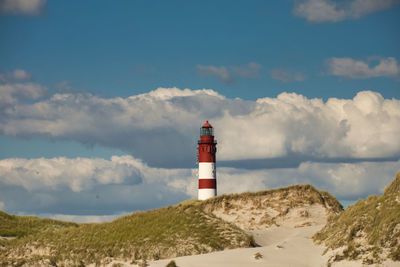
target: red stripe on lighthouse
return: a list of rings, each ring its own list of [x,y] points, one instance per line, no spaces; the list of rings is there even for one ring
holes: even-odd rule
[[[216,189],[216,179],[199,179],[199,189]]]
[[[199,162],[215,162],[215,153],[201,152],[199,154]]]

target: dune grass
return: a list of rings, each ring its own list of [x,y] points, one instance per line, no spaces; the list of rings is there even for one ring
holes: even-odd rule
[[[255,197],[270,196],[276,195],[279,199],[276,201],[286,200],[290,201],[292,207],[300,206],[306,204],[320,204],[326,208],[334,213],[340,213],[343,209],[342,205],[338,202],[336,198],[326,191],[322,191],[318,190],[311,185],[307,184],[298,184],[280,188],[255,192],[248,192],[236,194],[225,194],[214,197],[199,203],[203,208],[208,209],[207,207],[211,207],[213,208],[223,205],[221,204],[228,205],[230,201],[237,200],[246,201],[255,199]]]
[[[9,215],[5,213],[0,213],[0,222],[6,222],[0,230],[4,236],[16,236],[15,240],[0,240],[0,265],[5,266],[39,265],[56,266],[84,266],[90,264],[105,265],[114,260],[120,260],[135,263],[166,258],[204,253],[241,247],[251,247],[256,245],[253,238],[236,226],[215,216],[209,211],[221,205],[228,208],[231,200],[249,201],[257,208],[264,208],[260,199],[264,196],[271,196],[267,202],[273,197],[278,202],[284,200],[294,207],[309,204],[317,203],[336,213],[342,210],[340,203],[327,192],[319,191],[310,185],[296,185],[288,187],[251,193],[223,195],[203,201],[193,200],[185,201],[177,205],[143,212],[136,212],[106,223],[95,223],[79,224],[32,217]]]
[[[344,259],[363,259],[365,263],[378,263],[382,261],[385,256],[382,252],[385,250],[389,258],[396,261],[400,261],[400,172],[398,172],[391,185],[386,189],[384,194],[380,196],[373,195],[364,200],[360,200],[336,217],[331,217],[326,226],[319,232],[315,234],[313,238],[315,242],[325,244],[329,250],[334,250],[340,248],[344,248],[342,252],[334,255],[331,261],[338,261]]]
[[[177,205],[177,206],[158,209],[145,212],[137,212],[120,218],[108,223],[76,224],[61,228],[49,228],[8,241],[6,247],[0,252],[1,258],[0,262],[7,264],[16,264],[22,260],[18,255],[23,255],[24,261],[30,260],[34,264],[44,259],[49,263],[53,262],[59,266],[65,264],[70,266],[74,265],[94,263],[98,265],[105,264],[112,259],[120,259],[128,261],[133,261],[141,259],[158,259],[179,256],[197,254],[237,247],[249,247],[254,245],[252,238],[235,226],[202,211],[198,205]],[[10,258],[10,253],[16,256]]]
[[[44,218],[40,218],[33,216],[21,216],[11,215],[4,212],[0,210],[0,236],[5,237],[15,237],[20,238],[29,235],[36,234],[40,232],[47,231],[51,229],[59,229],[74,226],[79,226],[76,223],[66,222]]]

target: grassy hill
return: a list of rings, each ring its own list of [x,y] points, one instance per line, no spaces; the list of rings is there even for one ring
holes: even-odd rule
[[[255,192],[250,192],[238,194],[222,195],[203,201],[201,204],[204,210],[232,223],[245,230],[264,230],[274,225],[278,227],[283,225],[287,226],[300,227],[321,224],[325,224],[326,217],[331,214],[339,214],[343,209],[337,199],[325,191],[320,191],[308,184],[301,184],[280,188]]]
[[[28,264],[63,266],[61,265],[75,266],[93,263],[102,265],[114,259],[120,259],[126,261],[134,261],[140,259],[156,259],[204,253],[231,248],[244,247],[249,247],[254,245],[252,238],[237,227],[203,211],[199,205],[188,202],[171,207],[158,209],[145,212],[137,212],[120,218],[108,223],[94,224],[80,224],[66,223],[52,220],[27,217],[20,217],[1,213],[5,217],[12,217],[22,223],[9,225],[17,226],[16,230],[5,232],[9,236],[15,233],[18,238],[2,242],[4,248],[0,250],[0,263],[4,266]]]
[[[338,202],[336,198],[326,191],[319,190],[308,184],[298,184],[285,187],[268,190],[264,190],[256,192],[248,192],[236,194],[220,195],[201,202],[201,204],[206,210],[220,207],[222,205],[229,205],[230,202],[238,200],[246,202],[247,201],[251,201],[252,205],[259,206],[270,204],[274,198],[276,203],[281,204],[282,201],[288,202],[291,207],[302,206],[305,204],[309,205],[317,203],[322,205],[330,211],[336,213],[340,213],[343,209],[342,205]],[[260,199],[268,199],[269,203],[261,203]]]
[[[332,254],[330,262],[339,261],[343,259],[358,260],[362,260],[364,264],[378,263],[387,258],[390,258],[395,261],[400,261],[400,170],[390,186],[386,188],[384,194],[380,196],[370,196],[365,200],[361,200],[349,207],[339,215],[331,218],[323,229],[314,235],[314,241],[326,245]]]
[[[294,185],[288,187],[251,193],[223,195],[203,201],[192,200],[181,203],[177,205],[143,212],[136,212],[107,223],[78,224],[26,216],[9,215],[4,212],[0,213],[0,236],[12,236],[17,238],[10,240],[0,239],[0,266],[82,266],[90,264],[105,265],[115,260],[126,262],[133,262],[144,259],[149,260],[204,253],[241,247],[251,247],[256,245],[252,237],[245,233],[239,226],[244,226],[237,223],[238,219],[229,222],[216,215],[228,215],[233,218],[240,214],[240,221],[250,227],[255,227],[254,223],[267,228],[273,224],[277,225],[294,211],[301,211],[300,215],[295,212],[294,216],[302,216],[307,220],[312,219],[312,215],[307,214],[307,209],[316,205],[329,214],[335,214],[342,211],[342,207],[336,199],[327,192],[320,191],[309,185]],[[260,221],[253,219],[257,216],[261,217]],[[270,216],[271,209],[276,211]]]
[[[40,232],[50,231],[72,226],[78,226],[78,224],[74,223],[60,221],[49,219],[42,219],[37,217],[31,216],[21,216],[11,215],[4,212],[0,211],[0,236],[5,237],[15,237],[20,238],[28,235],[32,235],[36,234]]]

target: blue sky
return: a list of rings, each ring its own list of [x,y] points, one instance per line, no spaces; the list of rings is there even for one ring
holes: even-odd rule
[[[191,169],[195,167],[195,153],[198,128],[206,118],[214,124],[220,145],[219,161],[222,192],[238,192],[308,182],[334,193],[341,199],[353,200],[374,193],[380,193],[399,168],[400,144],[396,138],[399,134],[400,64],[400,4],[397,0],[341,1],[326,0],[282,1],[94,1],[0,0],[0,148],[0,207],[8,212],[57,216],[106,216],[175,203],[194,196],[195,183]],[[147,192],[160,198],[137,201],[140,196],[127,193],[111,203],[116,191],[127,188]],[[94,202],[82,211],[72,199],[86,199],[99,194],[94,191],[106,194],[104,202]],[[247,177],[242,187],[223,187],[224,183],[242,177]],[[348,192],[346,179],[356,176],[359,190]],[[49,172],[32,182],[26,173],[39,173],[38,168]],[[16,200],[16,195],[33,204],[27,208]],[[151,183],[162,184],[155,193]],[[99,204],[110,208],[105,211],[98,211]],[[66,171],[53,174],[57,166]],[[40,191],[32,184],[44,184]],[[384,178],[371,177],[381,172]],[[371,185],[361,186],[362,181]]]
[[[283,91],[294,91],[309,97],[340,97],[351,98],[359,90],[378,90],[385,97],[399,97],[398,80],[380,78],[355,80],[328,75],[324,63],[326,59],[333,57],[350,57],[361,61],[373,56],[399,58],[400,37],[397,33],[399,22],[400,6],[395,4],[390,8],[361,17],[337,22],[313,23],[293,14],[294,5],[292,1],[209,1],[194,2],[180,1],[59,1],[49,1],[42,15],[30,16],[6,14],[1,17],[2,38],[0,55],[2,59],[0,68],[3,73],[17,68],[29,70],[39,82],[51,88],[61,81],[67,81],[75,88],[107,96],[128,96],[149,91],[158,87],[199,88],[212,88],[226,96],[250,99],[276,95]],[[233,66],[242,66],[255,61],[262,66],[258,78],[238,78],[234,84],[223,84],[215,77],[202,78],[197,75],[196,65]],[[275,69],[301,73],[306,77],[304,81],[281,82],[272,78],[268,73]]]

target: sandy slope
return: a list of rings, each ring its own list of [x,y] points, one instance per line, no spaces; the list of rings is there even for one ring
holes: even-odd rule
[[[327,266],[327,261],[331,255],[322,255],[325,247],[315,245],[312,241],[312,236],[326,224],[326,219],[330,212],[328,208],[317,203],[311,205],[305,204],[293,207],[281,200],[274,205],[273,199],[268,199],[268,207],[255,208],[254,204],[247,202],[239,201],[231,201],[229,210],[222,206],[212,210],[214,215],[234,224],[254,236],[255,240],[259,247],[253,248],[242,248],[211,253],[173,258],[179,267],[231,267],[254,266],[285,266],[302,267]],[[331,265],[335,267],[362,266],[362,262],[348,261],[342,261]],[[171,259],[155,261],[149,262],[147,266],[156,267],[165,267]],[[395,263],[391,261],[386,261],[380,266],[386,266],[391,267],[398,266],[400,267],[400,263]],[[266,224],[262,223],[262,219],[268,217],[274,224]],[[263,258],[257,259],[254,257],[256,253],[260,253]],[[123,263],[114,261],[108,265],[111,267],[113,263]]]
[[[312,206],[294,208],[278,221],[279,228],[275,225],[263,230],[253,230],[247,231],[254,236],[256,242],[261,247],[229,250],[207,254],[174,258],[178,266],[191,266],[195,267],[206,266],[234,267],[245,266],[326,266],[327,256],[321,256],[325,247],[313,245],[311,238],[315,232],[319,230],[326,224],[327,210],[320,205],[310,205]],[[233,223],[243,229],[249,229],[248,218],[254,217],[255,222],[261,219],[262,213],[258,217],[256,213],[246,215],[246,211],[250,211],[251,205],[240,206],[240,210],[243,214],[240,217],[248,219],[240,220],[237,214],[230,216],[219,211],[214,211],[215,215]],[[150,262],[150,266],[164,266],[171,260],[159,260],[161,261]],[[260,259],[255,259],[255,253],[260,253],[263,257]],[[306,222],[312,226],[298,227]],[[307,211],[308,216],[299,216],[305,211]],[[278,214],[270,214],[276,216]]]
[[[316,246],[312,243],[311,236],[323,226],[311,226],[299,228],[283,227],[273,227],[267,230],[254,231],[253,234],[257,243],[263,247],[237,249],[200,255],[181,257],[174,259],[178,266],[191,266],[195,267],[206,266],[222,266],[220,267],[236,266],[326,266],[327,256],[321,256],[324,248]],[[159,260],[161,261],[150,262],[149,266],[164,266],[171,260]],[[258,252],[262,254],[263,258],[256,260],[253,255]]]
[[[256,242],[263,245],[262,247],[252,248],[244,248],[199,255],[180,257],[174,259],[179,267],[231,267],[254,266],[268,266],[303,267],[325,266],[329,256],[327,255],[322,256],[324,247],[314,245],[311,239],[312,235],[322,227],[322,225],[298,228],[284,227],[276,227],[266,230],[253,232]],[[331,266],[340,267],[363,266],[360,261],[356,262],[342,261]],[[149,266],[154,267],[164,267],[172,259],[149,262]],[[396,263],[391,261],[387,261],[380,266],[394,267],[400,265],[400,263]],[[253,255],[258,252],[262,254],[263,258],[256,260]]]

